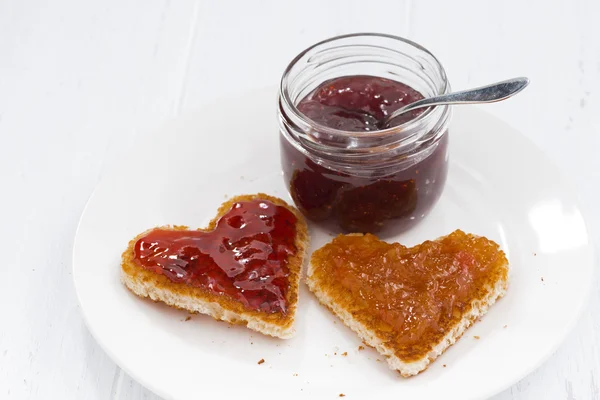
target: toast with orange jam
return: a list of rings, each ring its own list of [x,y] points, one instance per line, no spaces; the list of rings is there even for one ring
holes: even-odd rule
[[[387,358],[389,366],[406,377],[418,374],[455,342],[473,322],[483,315],[494,302],[505,294],[508,282],[508,261],[503,251],[492,241],[457,230],[450,235],[409,248],[397,243],[389,244],[372,235],[339,235],[331,242],[314,252],[311,258],[307,278],[308,286],[320,301],[332,311],[365,342]]]
[[[244,325],[261,333],[281,338],[288,338],[294,335],[293,325],[297,306],[299,278],[309,239],[305,220],[299,212],[282,200],[265,194],[236,196],[222,205],[206,229],[192,230],[179,226],[168,226],[151,229],[135,237],[122,255],[122,283],[139,297],[147,297],[190,312],[210,315],[216,319]]]

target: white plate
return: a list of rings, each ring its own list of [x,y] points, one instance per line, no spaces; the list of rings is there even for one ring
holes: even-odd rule
[[[204,227],[227,196],[263,191],[289,200],[280,172],[275,91],[261,91],[215,103],[199,111],[180,118],[155,133],[140,137],[138,145],[97,187],[82,216],[74,244],[73,275],[81,307],[90,331],[110,357],[134,378],[158,394],[168,399],[221,398],[228,394],[247,399],[336,398],[341,392],[349,398],[458,399],[478,399],[493,395],[528,374],[554,351],[576,320],[588,295],[593,272],[593,257],[588,232],[574,194],[557,169],[528,140],[506,124],[477,109],[458,106],[451,128],[450,170],[447,188],[431,215],[413,230],[395,239],[409,245],[444,235],[458,228],[496,240],[507,253],[511,266],[510,288],[506,296],[423,374],[407,380],[387,368],[374,350],[357,351],[361,341],[301,287],[296,338],[287,341],[265,337],[243,327],[227,325],[199,315],[186,322],[186,313],[133,296],[119,282],[120,256],[130,239],[140,232],[157,225],[172,224]],[[323,245],[329,236],[311,227],[312,249]]]

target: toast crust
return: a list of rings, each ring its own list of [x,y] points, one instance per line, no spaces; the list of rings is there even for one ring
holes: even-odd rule
[[[508,282],[508,262],[501,250],[497,248],[498,260],[486,278],[479,283],[467,304],[460,313],[453,313],[452,317],[442,326],[441,333],[422,337],[416,342],[409,345],[398,343],[395,338],[397,332],[381,330],[379,317],[359,306],[352,293],[334,278],[330,278],[333,274],[321,252],[327,245],[313,253],[308,269],[307,282],[309,289],[315,294],[319,301],[340,318],[344,323],[358,334],[365,343],[373,347],[387,358],[389,366],[406,377],[414,375],[422,371],[451,345],[480,317],[484,315],[492,304],[506,293]],[[437,239],[438,243],[451,235]],[[474,240],[478,237],[467,235]],[[411,249],[418,249],[420,245]],[[354,234],[351,236],[364,236]]]
[[[262,193],[251,195],[242,195],[231,198],[220,206],[215,217],[211,220],[207,227],[198,231],[210,231],[214,229],[219,219],[231,209],[234,203],[238,202],[256,200],[267,200],[279,206],[285,207],[294,213],[297,218],[295,244],[297,253],[288,259],[289,279],[289,289],[286,295],[288,306],[285,314],[279,312],[271,313],[249,309],[239,302],[226,295],[217,294],[199,287],[195,287],[182,283],[175,283],[165,276],[145,269],[137,265],[134,261],[134,247],[137,241],[152,229],[138,235],[130,241],[127,248],[122,254],[121,279],[125,286],[140,297],[148,297],[155,301],[161,301],[170,306],[196,313],[207,314],[218,320],[226,321],[231,323],[245,325],[249,328],[271,336],[286,338],[292,337],[294,333],[293,325],[298,301],[299,281],[302,267],[309,244],[309,237],[306,223],[303,216],[294,208],[281,199]],[[186,226],[164,226],[158,228],[172,230],[187,230]]]

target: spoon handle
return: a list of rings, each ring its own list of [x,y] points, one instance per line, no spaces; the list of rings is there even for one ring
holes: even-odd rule
[[[419,100],[397,110],[386,118],[389,121],[399,115],[410,110],[424,107],[440,105],[456,104],[490,103],[506,99],[516,94],[524,89],[529,83],[529,79],[524,77],[519,77],[476,88],[447,94],[423,99]]]

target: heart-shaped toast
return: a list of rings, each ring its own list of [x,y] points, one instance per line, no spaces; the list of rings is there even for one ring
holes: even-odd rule
[[[506,292],[508,279],[508,262],[504,253],[495,242],[456,230],[450,235],[409,248],[396,243],[391,244],[381,241],[374,235],[340,235],[331,242],[314,252],[311,258],[307,278],[308,285],[322,304],[328,307],[336,314],[367,343],[387,358],[390,368],[397,370],[404,376],[416,375],[453,344],[476,319],[482,316],[493,303]]]
[[[249,328],[275,337],[288,338],[294,335],[293,325],[298,299],[298,287],[300,274],[309,241],[306,223],[301,214],[281,199],[260,193],[255,195],[244,195],[235,197],[221,205],[216,216],[206,229],[190,230],[185,227],[173,226],[154,228],[139,235],[132,240],[122,256],[122,281],[136,295],[163,302],[170,306],[209,315],[216,319],[245,325]]]

